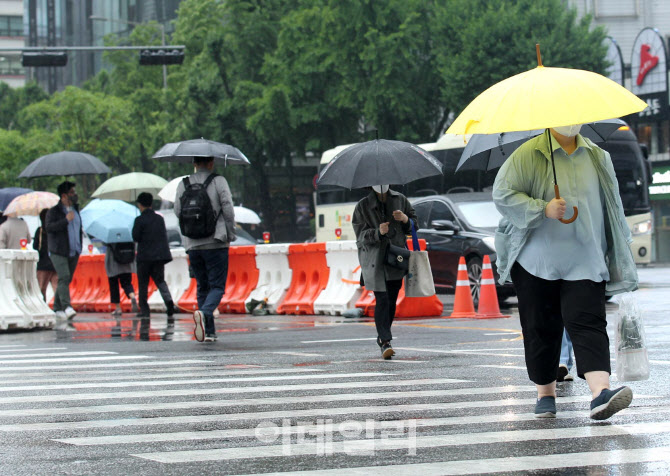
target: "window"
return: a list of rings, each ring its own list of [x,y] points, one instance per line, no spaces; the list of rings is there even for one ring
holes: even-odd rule
[[[432,209],[430,215],[430,221],[431,223],[436,220],[446,220],[455,221],[455,218],[450,208],[443,202],[439,201],[434,201]]]
[[[432,201],[427,201],[414,205],[413,207],[415,211],[417,217],[418,225],[419,229],[428,229],[428,218]]]
[[[23,36],[23,18],[20,16],[8,16],[0,15],[0,36],[11,37],[16,37]]]

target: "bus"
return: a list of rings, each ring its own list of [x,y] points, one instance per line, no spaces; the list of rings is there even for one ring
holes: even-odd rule
[[[598,145],[610,153],[616,173],[627,222],[633,236],[632,250],[637,264],[649,264],[651,260],[652,226],[651,212],[648,188],[651,178],[651,167],[635,135],[628,126],[623,126],[609,137],[607,141]],[[498,170],[484,171],[465,170],[454,173],[465,144],[463,136],[445,134],[435,143],[419,144],[423,149],[429,151],[444,164],[444,174],[418,180],[403,186],[392,187],[410,198],[448,193],[490,191]],[[354,240],[355,236],[351,221],[356,203],[370,192],[359,189],[349,190],[339,187],[319,187],[316,194],[316,241]],[[342,145],[323,152],[320,164],[321,168],[349,145]]]

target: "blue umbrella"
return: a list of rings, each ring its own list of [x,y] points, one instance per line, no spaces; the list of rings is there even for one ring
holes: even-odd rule
[[[96,199],[91,202],[81,211],[82,225],[86,233],[97,238],[106,243],[133,242],[131,233],[135,218],[139,215],[139,210],[135,207],[127,203],[120,200],[112,200]]]
[[[8,205],[12,200],[18,196],[29,193],[34,191],[26,188],[12,187],[0,189],[0,211],[4,211]]]

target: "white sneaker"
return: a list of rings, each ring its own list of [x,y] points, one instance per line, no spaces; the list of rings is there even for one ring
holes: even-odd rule
[[[202,311],[198,310],[193,313],[193,318],[195,325],[194,333],[195,339],[199,342],[203,342],[205,339],[205,332],[203,323],[204,315]]]
[[[55,314],[57,318],[62,319],[66,319],[67,317],[64,311],[55,311]]]
[[[65,310],[64,312],[66,316],[68,319],[72,319],[77,313],[71,306],[68,306]]]

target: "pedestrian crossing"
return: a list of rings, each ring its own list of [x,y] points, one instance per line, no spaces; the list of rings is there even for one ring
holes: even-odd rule
[[[602,466],[653,465],[670,467],[670,411],[667,396],[636,392],[633,406],[606,423],[595,423],[588,419],[589,396],[582,393],[558,397],[559,414],[557,420],[537,420],[532,413],[536,388],[519,378],[516,384],[496,385],[476,375],[456,378],[449,368],[430,368],[431,360],[420,361],[414,366],[366,359],[300,366],[310,352],[282,352],[282,360],[243,362],[224,353],[203,353],[204,358],[185,359],[175,352],[160,359],[139,353],[122,354],[112,351],[82,351],[75,348],[0,346],[0,358],[5,362],[0,370],[0,436],[5,454],[19,454],[27,474],[31,472],[26,463],[33,454],[31,448],[38,447],[54,456],[55,474],[60,461],[85,461],[90,474],[97,463],[113,459],[118,474],[134,474],[139,464],[149,472],[244,474],[359,475],[389,472],[395,475],[473,474]],[[488,350],[458,352],[461,355],[485,355]],[[495,350],[515,356],[519,348]],[[92,358],[96,364],[109,367],[89,367]],[[0,471],[9,474],[7,467],[0,463]],[[35,466],[34,472],[44,472],[43,466]],[[143,362],[141,366],[122,365]]]

